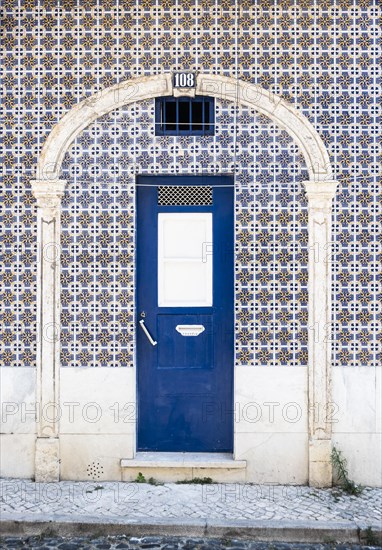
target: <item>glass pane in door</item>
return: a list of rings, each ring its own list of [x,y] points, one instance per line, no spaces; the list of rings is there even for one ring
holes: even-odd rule
[[[158,213],[158,307],[204,307],[212,306],[212,222],[212,213]]]

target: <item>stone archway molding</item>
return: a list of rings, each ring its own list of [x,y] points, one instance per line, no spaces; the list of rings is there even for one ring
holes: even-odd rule
[[[331,274],[330,270],[331,206],[337,183],[333,178],[328,153],[318,133],[306,117],[285,100],[254,84],[220,75],[198,74],[196,89],[190,90],[173,89],[171,74],[161,74],[122,82],[84,100],[72,108],[54,127],[44,144],[38,162],[36,179],[31,182],[38,209],[38,242],[40,247],[37,294],[38,308],[38,322],[43,331],[38,343],[37,364],[37,400],[41,410],[59,405],[59,337],[60,315],[60,253],[47,253],[48,249],[58,251],[60,244],[60,219],[61,201],[67,181],[60,179],[62,161],[69,147],[79,133],[98,118],[124,105],[161,96],[198,95],[211,96],[247,106],[268,117],[291,136],[298,145],[307,165],[309,180],[304,183],[308,199],[309,257],[308,261],[309,317],[308,345],[309,351],[308,369],[309,447],[309,482],[311,486],[330,486],[332,482],[331,455],[331,424],[328,418],[331,402],[331,347],[327,334],[331,320]],[[57,481],[59,477],[59,427],[54,418],[43,415],[38,425],[35,461],[35,481]]]
[[[65,154],[77,135],[93,121],[109,112],[127,104],[162,96],[181,95],[206,95],[235,102],[249,107],[267,116],[279,126],[285,129],[298,144],[306,162],[310,181],[332,180],[331,166],[328,153],[318,133],[305,116],[294,107],[280,97],[256,85],[243,81],[217,75],[201,74],[197,76],[196,90],[180,92],[172,87],[172,74],[162,74],[157,76],[143,77],[122,82],[104,90],[80,102],[69,111],[52,130],[43,146],[37,168],[37,180],[54,180],[59,179],[62,162]]]

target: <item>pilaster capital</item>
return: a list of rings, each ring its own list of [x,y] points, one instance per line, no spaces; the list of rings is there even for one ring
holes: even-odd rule
[[[66,180],[56,179],[38,179],[36,180],[31,180],[32,192],[37,202],[37,206],[40,208],[56,208],[60,205],[62,197],[64,193],[66,182]]]
[[[308,208],[313,209],[326,210],[330,210],[332,201],[335,195],[338,183],[336,180],[309,180],[304,182],[306,193],[308,200]]]

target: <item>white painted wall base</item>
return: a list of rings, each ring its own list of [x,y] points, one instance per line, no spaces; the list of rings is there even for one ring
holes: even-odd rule
[[[1,434],[36,434],[37,430],[36,425],[36,369],[19,367],[15,368],[11,367],[2,367],[0,370],[0,389],[1,411]]]
[[[382,487],[382,412],[381,408],[382,394],[381,381],[382,369],[369,367],[343,368],[337,367],[332,369],[333,389],[333,401],[337,410],[334,420],[339,420],[333,423],[333,445],[342,451],[348,462],[349,477],[359,484]]]
[[[120,458],[133,458],[135,451],[136,416],[135,369],[127,368],[112,369],[76,368],[62,368],[60,379],[61,401],[63,414],[60,423],[61,459],[61,478],[68,480],[88,480],[97,479],[97,468],[101,479],[106,480],[121,480]]]
[[[131,447],[132,437],[128,434],[86,434],[82,435],[64,434],[60,437],[61,455],[61,479],[66,480],[76,480],[91,481],[104,480],[117,481],[122,479],[120,463],[121,457],[128,456],[131,454]]]
[[[33,479],[35,474],[35,449],[36,435],[32,434],[0,434],[0,477],[21,478]]]
[[[1,426],[0,445],[0,477],[33,478],[35,471],[36,414],[36,370],[32,368],[20,368],[2,367],[0,371]]]
[[[247,469],[219,471],[219,480],[234,482],[306,484],[308,480],[308,439],[307,368],[278,368],[238,367],[235,371],[235,460],[247,460]],[[126,473],[121,467],[121,460],[135,457],[136,404],[135,385],[135,369],[119,369],[65,368],[60,371],[60,406],[59,433],[60,479],[73,480],[111,480],[132,479],[137,472]],[[355,368],[333,368],[333,406],[330,412],[333,431],[333,444],[341,450],[348,461],[350,478],[363,485],[382,486],[381,391],[381,368],[359,367]],[[1,382],[1,477],[34,478],[35,468],[37,423],[35,416],[35,370],[26,368],[1,368],[0,372]],[[194,476],[196,472],[173,469],[170,473],[162,469],[163,479],[183,479]],[[212,469],[199,469],[197,477],[213,477],[217,473]],[[162,475],[155,469],[147,473],[158,479]]]
[[[235,437],[234,450],[236,459],[247,460],[246,481],[258,483],[292,483],[306,484],[308,480],[308,424],[307,403],[308,393],[306,368],[252,367],[236,367],[235,372]]]

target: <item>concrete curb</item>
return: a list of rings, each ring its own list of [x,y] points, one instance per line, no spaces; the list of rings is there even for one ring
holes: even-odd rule
[[[258,541],[324,543],[334,542],[359,544],[360,543],[371,544],[370,535],[374,544],[382,544],[382,526],[371,526],[371,533],[369,528],[357,526],[353,521],[339,522],[290,521],[282,520],[278,521],[248,520],[236,521],[181,518],[98,518],[87,516],[76,517],[57,514],[49,517],[39,514],[27,514],[7,515],[2,514],[0,524],[0,535],[5,536],[28,536],[45,534],[51,536],[88,535],[109,535],[146,536],[150,535],[203,537],[224,538],[222,539],[240,538]]]

